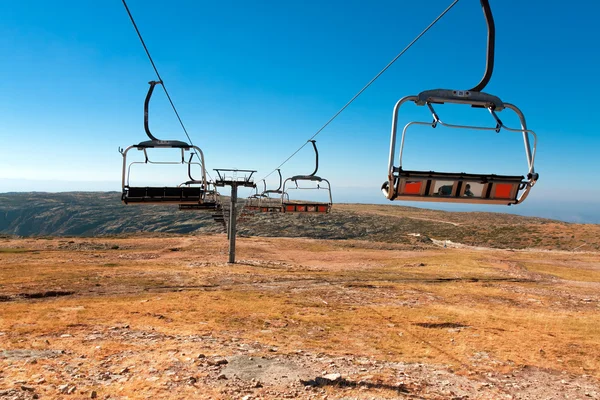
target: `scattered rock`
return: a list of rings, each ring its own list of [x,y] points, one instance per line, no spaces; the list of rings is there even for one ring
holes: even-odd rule
[[[298,380],[310,377],[311,373],[300,364],[292,361],[278,358],[248,357],[244,355],[229,357],[229,364],[221,371],[230,379],[238,379],[248,382],[250,386],[257,388],[266,385],[292,385],[297,384]]]
[[[208,365],[215,366],[223,365],[228,364],[228,361],[224,358],[223,358],[217,357],[219,358],[215,358],[207,360]]]
[[[196,378],[192,376],[186,379],[187,384],[190,385],[195,385],[193,384],[197,383],[197,378]]]
[[[315,380],[316,384],[320,386],[323,385],[329,385],[334,384],[340,382],[342,378],[340,373],[331,373],[320,377],[317,377]]]
[[[0,359],[16,360],[39,359],[45,359],[57,357],[65,352],[61,350],[40,350],[18,349],[13,350],[0,350]]]
[[[97,398],[97,393],[96,391],[92,391],[90,394],[90,398],[93,399]]]

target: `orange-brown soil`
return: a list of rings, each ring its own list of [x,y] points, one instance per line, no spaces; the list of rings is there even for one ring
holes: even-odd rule
[[[596,253],[445,248],[360,241],[332,241],[254,237],[238,239],[237,265],[226,264],[227,241],[224,235],[57,239],[0,239],[0,399],[61,398],[138,399],[144,398],[203,399],[357,398],[488,399],[600,398],[600,255]]]

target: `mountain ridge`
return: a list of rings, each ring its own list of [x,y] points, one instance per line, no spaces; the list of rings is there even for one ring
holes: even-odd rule
[[[569,250],[578,249],[600,251],[600,225],[570,223],[536,217],[527,217],[510,214],[479,212],[459,212],[431,210],[393,204],[387,205],[359,204],[335,204],[331,214],[267,214],[263,213],[243,215],[238,224],[238,234],[250,236],[289,237],[306,237],[318,239],[352,239],[405,244],[427,241],[431,238],[450,241],[472,246],[521,249],[530,248]],[[177,207],[150,205],[144,206],[122,205],[119,192],[12,192],[0,194],[0,234],[19,236],[85,236],[136,235],[142,233],[181,234],[207,234],[224,233],[224,227],[214,222],[210,212],[178,211]]]

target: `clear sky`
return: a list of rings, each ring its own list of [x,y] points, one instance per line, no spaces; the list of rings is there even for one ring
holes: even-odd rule
[[[221,2],[128,0],[128,4],[194,143],[204,151],[208,168],[256,168],[261,179],[299,147],[449,4],[449,0],[413,1],[225,1]],[[0,0],[0,191],[120,190],[122,156],[116,150],[147,139],[143,130],[143,102],[149,81],[156,78],[120,0],[90,1]],[[536,168],[541,178],[525,203],[514,207],[457,207],[462,210],[506,211],[600,223],[600,140],[595,99],[600,90],[600,29],[597,21],[600,5],[596,2],[491,0],[497,31],[495,75],[485,90],[521,107],[539,140]],[[431,88],[468,89],[477,83],[484,71],[486,31],[479,0],[463,0],[316,138],[321,155],[319,175],[331,181],[336,202],[386,202],[378,189],[386,178],[392,108],[399,98]],[[417,130],[406,140],[405,168],[526,175],[527,167],[520,134],[436,130]],[[162,91],[158,87],[151,106],[151,127],[160,139],[186,139]],[[312,172],[313,152],[308,146],[282,168],[285,176]],[[482,120],[478,112],[439,109],[442,118],[465,123]],[[403,117],[429,117],[413,107]]]

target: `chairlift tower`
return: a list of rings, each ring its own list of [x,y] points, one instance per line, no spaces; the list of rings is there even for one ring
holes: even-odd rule
[[[215,169],[218,176],[213,184],[217,187],[231,186],[229,223],[228,227],[229,249],[229,263],[235,263],[236,225],[236,216],[237,190],[238,186],[245,187],[255,188],[256,186],[251,176],[257,171],[253,170],[225,169]]]

